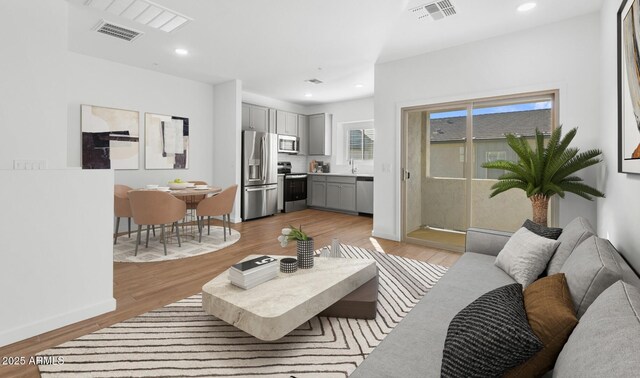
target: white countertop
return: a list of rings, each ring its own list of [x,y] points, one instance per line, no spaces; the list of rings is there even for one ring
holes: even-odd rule
[[[329,173],[306,173],[309,175],[315,175],[334,176],[338,176],[357,177],[374,177],[374,173],[358,173],[354,174],[348,173],[337,173],[331,172]]]

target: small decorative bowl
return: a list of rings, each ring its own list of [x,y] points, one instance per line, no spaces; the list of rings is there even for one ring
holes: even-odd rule
[[[183,182],[185,183],[179,183],[169,182],[168,184],[170,188],[171,189],[176,190],[185,189],[188,187],[189,183]]]
[[[297,259],[293,258],[284,258],[280,260],[280,271],[283,273],[293,273],[297,271],[298,265]]]

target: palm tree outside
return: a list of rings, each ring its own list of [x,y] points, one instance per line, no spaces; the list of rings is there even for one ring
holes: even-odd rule
[[[566,193],[573,193],[590,201],[595,197],[605,197],[603,193],[592,187],[583,183],[583,179],[574,174],[579,171],[602,162],[600,149],[590,149],[581,153],[578,148],[568,146],[577,133],[577,128],[573,128],[562,138],[562,126],[553,131],[545,148],[543,133],[536,129],[535,144],[534,150],[524,137],[517,137],[512,134],[506,134],[507,143],[520,159],[516,162],[504,160],[498,160],[482,164],[482,168],[503,170],[507,172],[499,177],[497,182],[491,187],[492,191],[490,198],[511,189],[520,189],[525,191],[527,196],[532,201],[533,222],[546,226],[549,200],[552,196],[557,195],[564,199]]]

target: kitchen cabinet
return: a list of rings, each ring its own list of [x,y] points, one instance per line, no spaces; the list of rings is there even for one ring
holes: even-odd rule
[[[356,178],[351,176],[327,176],[326,191],[326,207],[328,208],[350,212],[356,212]]]
[[[357,211],[356,180],[356,176],[322,175],[309,175],[309,183],[310,191],[308,195],[310,199],[309,206],[354,213]]]
[[[309,205],[315,207],[326,207],[326,178],[322,176],[316,176],[314,175],[309,177],[308,184],[309,190],[307,194],[310,199]]]
[[[298,136],[298,114],[294,113],[277,110],[276,113],[276,126],[277,134],[283,135]]]
[[[309,116],[308,150],[308,155],[331,155],[331,141],[332,119],[332,114],[322,113]]]
[[[270,121],[270,109],[265,107],[244,103],[242,105],[242,129],[246,130],[268,132],[272,132],[271,127],[272,123]]]
[[[308,155],[308,138],[309,124],[309,120],[308,116],[304,115],[298,115],[298,126],[299,148],[299,155]]]
[[[282,212],[284,209],[284,199],[283,201],[284,193],[284,176],[280,175],[278,175],[277,184],[277,206],[278,212]]]

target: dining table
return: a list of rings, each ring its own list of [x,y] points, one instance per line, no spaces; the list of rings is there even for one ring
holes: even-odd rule
[[[151,189],[144,188],[138,190],[151,191],[162,191],[168,193],[185,201],[188,203],[193,202],[197,203],[200,196],[211,196],[219,194],[222,190],[222,188],[214,186],[208,186],[207,188],[199,189],[194,187],[190,187],[182,189],[171,189],[167,190]],[[195,238],[196,231],[194,227],[195,215],[191,207],[192,213],[185,214],[185,218],[180,225],[183,229],[182,236],[189,236]],[[169,235],[169,240],[172,240],[172,232]],[[185,227],[188,227],[188,232],[186,232]],[[154,237],[155,235],[155,227],[154,229]]]

